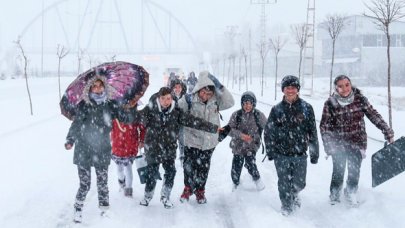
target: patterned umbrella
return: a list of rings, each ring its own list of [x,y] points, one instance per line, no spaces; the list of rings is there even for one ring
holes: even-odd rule
[[[149,84],[149,75],[143,67],[131,63],[120,61],[115,62],[107,62],[93,68],[81,74],[69,85],[60,102],[61,113],[71,121],[76,113],[77,105],[83,100],[83,91],[89,80],[96,76],[97,74],[101,74],[105,76],[108,84],[109,84],[115,89],[112,95],[112,99],[116,101],[120,104],[124,104],[133,99],[138,100],[145,92]]]

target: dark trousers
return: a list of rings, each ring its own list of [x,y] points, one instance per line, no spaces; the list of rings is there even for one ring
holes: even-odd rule
[[[198,190],[205,190],[205,187],[207,180],[210,167],[210,163],[213,152],[215,148],[207,150],[200,150],[196,148],[184,147],[184,160],[183,164],[184,174],[184,185],[192,188],[193,191]]]
[[[176,175],[175,161],[174,159],[172,160],[166,160],[162,162],[162,166],[165,172],[164,175],[163,186],[166,188],[171,190],[173,186],[174,182],[175,175]],[[149,193],[154,191],[156,186],[156,175],[153,175],[159,172],[159,169],[160,163],[155,163],[157,164],[148,164],[147,167],[147,171],[146,171],[148,174],[146,179],[145,192]]]
[[[246,155],[240,155],[234,154],[232,163],[231,176],[232,180],[234,184],[238,185],[240,180],[240,176],[242,171],[243,166],[245,166],[252,177],[254,181],[260,179],[260,175],[256,164],[256,153],[254,152],[250,152]]]
[[[307,160],[306,156],[292,157],[280,155],[277,155],[274,160],[275,165],[278,177],[278,185],[279,197],[281,201],[282,207],[288,210],[292,210],[293,202],[298,195],[299,192],[305,188],[306,184]]]
[[[80,209],[83,207],[83,203],[90,189],[91,183],[91,167],[86,167],[78,166],[78,174],[80,182],[80,185],[76,195],[76,201],[74,206],[76,209]],[[109,206],[109,201],[108,178],[108,166],[103,168],[95,167],[95,170],[97,178],[97,182],[98,196],[99,206]]]
[[[356,150],[351,151],[341,152],[332,155],[333,167],[332,178],[330,188],[330,192],[337,197],[339,197],[342,189],[344,178],[345,171],[346,167],[346,162],[347,164],[348,174],[346,184],[346,189],[347,193],[355,193],[357,192],[360,174],[360,171],[362,159],[360,151]]]

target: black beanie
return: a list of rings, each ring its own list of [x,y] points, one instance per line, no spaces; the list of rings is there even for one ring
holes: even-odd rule
[[[296,76],[290,75],[288,75],[286,76],[282,79],[281,86],[281,91],[283,91],[285,87],[289,86],[293,86],[297,88],[299,92],[300,88],[300,84],[299,80]]]

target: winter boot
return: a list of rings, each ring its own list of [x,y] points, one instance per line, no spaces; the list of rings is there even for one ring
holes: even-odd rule
[[[191,187],[187,186],[185,186],[182,195],[181,193],[180,202],[185,203],[183,202],[189,201],[189,197],[192,195],[192,191]]]
[[[262,182],[260,178],[254,181],[254,182],[256,186],[257,191],[262,191],[265,187],[264,183]]]
[[[80,208],[76,208],[74,209],[73,222],[77,223],[81,223],[82,221],[82,209]]]
[[[140,201],[140,205],[144,206],[148,206],[150,201],[151,201],[154,192],[153,191],[151,192],[145,192],[144,197],[145,198]]]
[[[124,188],[124,196],[131,198],[132,198],[133,194],[133,189],[131,188]]]
[[[207,200],[205,196],[205,190],[201,189],[200,190],[196,190],[195,195],[196,195],[196,199],[198,204],[203,204],[207,203]]]
[[[297,209],[299,209],[301,206],[301,200],[298,194],[294,194],[293,196],[293,200],[292,202],[294,210]]]
[[[293,211],[291,207],[286,206],[282,206],[281,209],[281,213],[283,216],[287,216],[291,215]]]
[[[122,180],[118,179],[118,183],[119,183],[120,190],[124,189],[126,185],[125,182],[125,178]]]

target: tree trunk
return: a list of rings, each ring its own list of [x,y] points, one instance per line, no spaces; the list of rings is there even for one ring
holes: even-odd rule
[[[32,117],[33,114],[33,108],[31,96],[28,82],[27,69],[27,59],[24,55],[24,78],[25,76],[26,87],[29,99],[30,107],[30,111]]]
[[[331,96],[332,92],[332,86],[333,70],[334,60],[335,44],[335,40],[332,40],[332,56],[331,63],[330,78],[330,91],[329,93]]]
[[[264,58],[262,58],[262,63],[261,78],[261,95],[263,98],[264,83]]]
[[[232,63],[231,62],[231,58],[229,58],[228,72],[227,83],[227,88],[231,88],[229,86],[230,77],[231,67]]]
[[[245,77],[246,91],[248,91],[248,72],[247,59],[247,55],[244,56],[245,64]]]
[[[224,58],[223,69],[223,82],[221,83],[225,83],[225,74],[226,62],[226,58]]]
[[[299,61],[298,76],[298,77],[301,84],[301,73],[302,59],[303,50],[304,49],[300,48]]]
[[[241,74],[241,68],[242,56],[239,56],[239,64],[238,71],[239,69],[238,78],[238,86],[240,92],[241,90],[241,77],[242,79]]]
[[[59,58],[58,63],[58,81],[59,95],[59,100],[61,100],[61,90],[60,75],[60,68],[61,58]]]
[[[390,35],[387,27],[387,58],[388,62],[387,71],[388,78],[387,82],[388,92],[388,102],[389,120],[389,125],[392,129],[392,112],[391,95],[391,69],[390,52]]]
[[[276,54],[275,59],[275,88],[274,92],[275,92],[274,100],[278,99],[277,98],[277,85],[278,69],[278,54]]]

